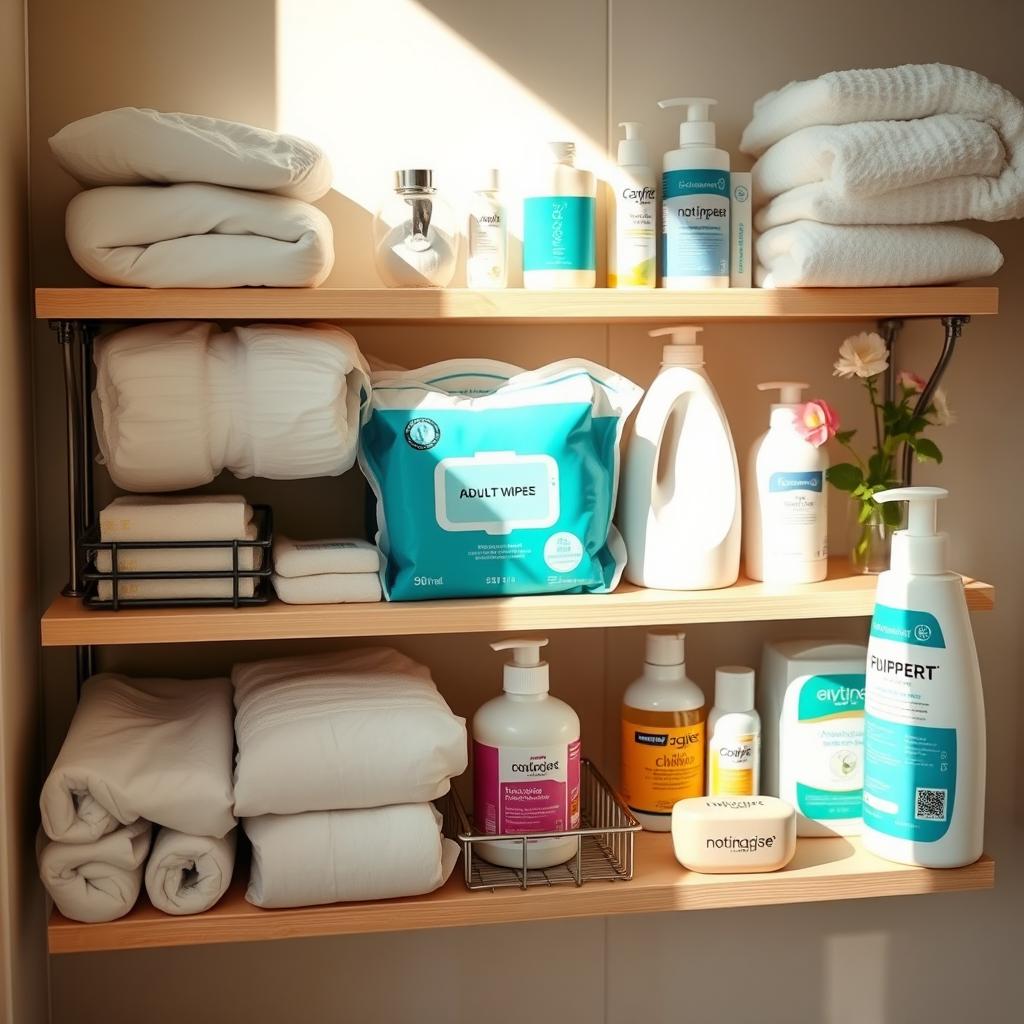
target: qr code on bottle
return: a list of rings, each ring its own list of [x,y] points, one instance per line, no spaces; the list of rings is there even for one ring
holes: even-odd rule
[[[915,820],[945,821],[947,814],[947,803],[948,789],[917,788],[915,799]]]

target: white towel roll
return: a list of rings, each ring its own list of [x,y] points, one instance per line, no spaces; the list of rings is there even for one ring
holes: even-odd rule
[[[273,543],[274,571],[280,576],[291,578],[327,574],[348,574],[377,573],[380,568],[380,556],[377,547],[369,541],[358,539],[295,540],[277,533]]]
[[[233,830],[222,838],[200,837],[186,834],[169,829],[161,829],[157,835],[145,871],[145,883],[148,896],[153,906],[167,914],[184,915],[201,913],[213,907],[225,893],[231,882],[234,867],[238,830]]]
[[[372,603],[381,601],[382,591],[379,576],[375,573],[330,573],[290,578],[274,574],[272,578],[275,591],[282,602],[295,605],[349,603]]]

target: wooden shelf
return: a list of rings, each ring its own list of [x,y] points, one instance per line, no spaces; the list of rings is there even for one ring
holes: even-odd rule
[[[482,291],[458,289],[293,289],[251,288],[214,289],[42,288],[36,290],[37,318],[114,320],[151,319],[328,319],[351,323],[406,322],[520,323],[725,321],[868,320],[959,315],[988,315],[998,313],[997,287],[947,287],[844,289],[737,289],[678,292],[659,290],[641,292],[607,289],[547,292],[517,289]]]
[[[200,916],[176,917],[157,912],[144,898],[127,916],[111,923],[79,924],[53,911],[49,925],[49,951],[55,954],[268,940],[626,914],[756,906],[988,889],[994,886],[995,862],[986,855],[969,867],[950,870],[932,870],[889,863],[863,851],[857,839],[800,839],[796,856],[789,868],[775,874],[701,875],[683,870],[674,859],[670,836],[641,833],[637,837],[635,878],[629,882],[590,882],[581,887],[563,886],[471,892],[464,888],[460,865],[443,888],[429,895],[385,901],[285,910],[260,910],[244,901],[244,881],[238,878],[218,906]]]

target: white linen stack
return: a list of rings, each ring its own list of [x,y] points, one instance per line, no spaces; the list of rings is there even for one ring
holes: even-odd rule
[[[451,778],[464,772],[467,763],[466,722],[453,714],[435,687],[428,669],[388,647],[366,649],[236,665],[233,672],[238,750],[235,777],[235,809],[252,844],[252,872],[246,898],[259,907],[290,907],[415,895],[433,891],[446,881],[457,859],[458,845],[440,835],[440,817],[430,801],[448,792]]]
[[[1013,95],[975,72],[942,64],[831,72],[811,81],[795,82],[758,100],[741,142],[742,151],[758,158],[753,170],[755,226],[762,233],[756,244],[758,283],[766,287],[807,286],[873,286],[951,283],[993,274],[1003,263],[999,248],[985,236],[948,223],[963,220],[996,221],[1024,216],[1024,106]]]
[[[109,284],[152,288],[261,286],[306,287],[323,283],[334,262],[332,226],[327,216],[311,204],[329,192],[333,175],[326,155],[317,146],[299,138],[243,124],[197,115],[127,107],[92,115],[69,124],[48,141],[61,166],[87,189],[70,201],[66,218],[66,238],[73,258],[90,276]]]
[[[381,601],[382,593],[379,576],[380,558],[378,549],[370,542],[359,539],[332,539],[299,541],[277,534],[273,546],[274,569],[273,584],[280,601],[291,604],[346,603],[369,603]]]
[[[163,827],[153,850],[160,855],[145,880],[154,905],[170,913],[197,913],[215,904],[230,882],[234,826],[231,766],[233,745],[230,680],[220,678],[202,680],[136,679],[103,672],[87,680],[65,741],[41,791],[40,804],[43,831],[49,840],[39,851],[40,876],[60,912],[71,919],[90,922],[115,920],[133,907],[143,881],[143,866],[150,849],[153,824]],[[218,878],[209,866],[211,845],[217,847]]]

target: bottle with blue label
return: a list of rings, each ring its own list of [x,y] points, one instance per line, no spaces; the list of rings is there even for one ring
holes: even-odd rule
[[[662,287],[679,291],[730,287],[730,158],[726,151],[716,148],[715,126],[709,115],[710,107],[717,103],[713,98],[681,97],[659,101],[661,108],[683,106],[687,108],[687,119],[680,124],[678,149],[665,153],[663,165],[662,194]]]
[[[829,464],[826,450],[805,440],[797,425],[796,414],[801,402],[801,392],[809,386],[802,382],[770,382],[757,385],[760,391],[779,389],[779,400],[771,405],[770,428],[753,444],[748,464],[743,516],[745,572],[749,578],[775,584],[801,584],[825,580],[828,568],[826,472]]]
[[[981,677],[961,577],[947,570],[947,536],[936,531],[936,505],[948,492],[935,487],[906,487],[881,492],[874,497],[878,502],[909,501],[908,529],[894,534],[890,569],[879,576],[869,640],[865,696],[864,845],[870,851],[894,862],[938,868],[954,868],[974,863],[983,853],[986,752],[985,723]]]

